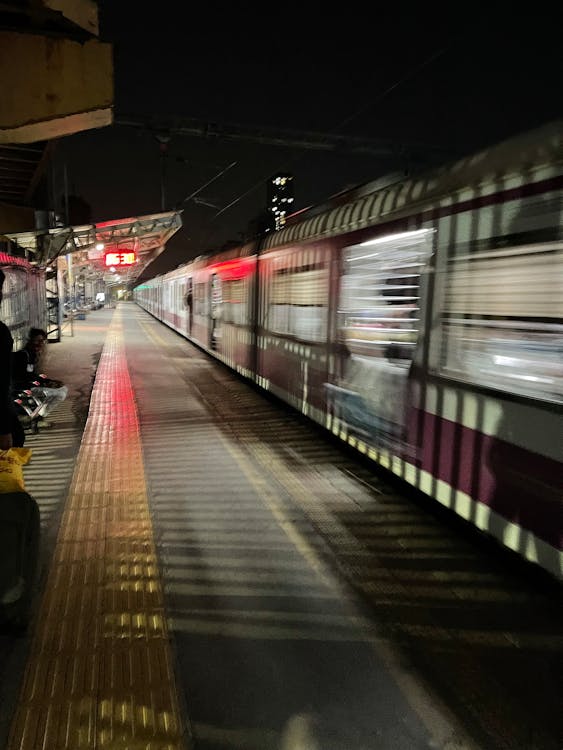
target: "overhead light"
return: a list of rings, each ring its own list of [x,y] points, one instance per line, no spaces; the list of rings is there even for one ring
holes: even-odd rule
[[[413,240],[418,239],[422,239],[432,234],[434,230],[428,229],[421,229],[383,236],[378,238],[361,243],[360,246],[363,247],[395,241],[401,241],[407,239]]]
[[[95,248],[96,250],[101,251],[105,248],[105,244],[101,242],[97,243],[96,242]]]

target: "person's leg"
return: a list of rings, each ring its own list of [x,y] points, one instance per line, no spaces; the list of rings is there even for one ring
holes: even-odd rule
[[[12,434],[12,439],[13,447],[23,447],[25,442],[25,432],[23,427],[19,419],[16,414],[14,414],[12,420],[11,430]]]
[[[41,386],[47,388],[58,389],[66,386],[60,381],[55,379],[45,378],[40,378]]]
[[[41,418],[45,418],[52,410],[55,406],[66,399],[68,392],[67,386],[62,386],[64,387],[54,389],[41,387],[32,389],[32,391],[37,397],[41,399],[43,403],[38,413]]]

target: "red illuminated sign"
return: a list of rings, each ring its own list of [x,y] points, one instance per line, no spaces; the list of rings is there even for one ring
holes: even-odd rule
[[[109,252],[105,254],[105,266],[122,266],[131,265],[136,262],[136,255],[134,251],[124,251],[120,252]]]

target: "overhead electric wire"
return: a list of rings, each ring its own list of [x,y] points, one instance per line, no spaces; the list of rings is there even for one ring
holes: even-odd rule
[[[433,53],[384,90],[375,100],[371,100],[354,113],[332,128],[328,133],[329,134],[337,132],[343,127],[351,122],[362,114],[373,105],[379,103],[389,94],[433,62],[445,53],[451,45],[451,42]],[[263,186],[265,180],[272,174],[271,170],[248,189],[224,207],[212,217],[211,221],[213,221],[228,210],[246,197],[259,187]],[[297,162],[303,158],[302,154],[295,157],[288,162],[286,161],[278,167],[278,171],[294,166]]]
[[[179,205],[186,203],[191,200],[207,187],[218,179],[229,170],[237,164],[237,161],[234,161],[197,189],[193,192],[187,196],[181,201]]]

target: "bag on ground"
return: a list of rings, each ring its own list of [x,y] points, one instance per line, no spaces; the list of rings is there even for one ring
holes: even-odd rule
[[[30,459],[32,451],[28,448],[14,447],[7,450],[0,450],[0,494],[15,492],[25,491],[25,486],[22,466],[27,464]]]

